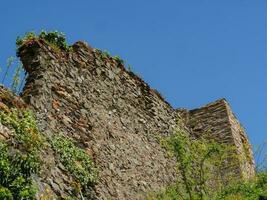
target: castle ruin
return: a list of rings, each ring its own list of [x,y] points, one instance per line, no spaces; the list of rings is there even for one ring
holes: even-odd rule
[[[74,43],[72,52],[56,52],[44,40],[35,40],[22,46],[19,50],[19,56],[28,75],[21,98],[16,97],[25,104],[29,105],[35,112],[40,131],[49,136],[62,133],[73,140],[92,157],[99,170],[99,180],[94,189],[98,199],[144,199],[148,192],[158,190],[174,182],[176,178],[175,161],[167,156],[165,151],[158,142],[158,136],[167,136],[171,134],[177,118],[183,119],[187,128],[194,136],[206,131],[211,131],[214,138],[218,142],[236,146],[236,153],[244,157],[244,162],[240,162],[233,170],[241,177],[249,178],[254,176],[254,162],[251,147],[245,132],[231,110],[229,105],[224,99],[216,101],[201,108],[192,110],[175,109],[166,102],[158,92],[133,73],[125,69],[122,62],[105,55],[83,42]],[[50,169],[46,171],[45,175],[38,178],[38,184],[49,186],[56,196],[67,197],[72,178],[64,170],[52,153],[43,158],[50,163]],[[1,88],[0,93],[5,93],[5,89]]]

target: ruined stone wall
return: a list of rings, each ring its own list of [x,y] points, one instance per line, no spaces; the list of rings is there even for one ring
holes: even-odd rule
[[[234,155],[233,158],[238,160],[232,165],[227,165],[225,169],[225,173],[233,173],[238,176],[246,178],[253,177],[255,172],[255,168],[252,150],[245,132],[241,125],[233,114],[229,105],[225,99],[221,99],[200,108],[191,110],[190,111],[182,110],[179,112],[182,114],[187,126],[190,128],[192,134],[196,137],[198,137],[204,134],[208,134],[213,139],[220,143],[228,145],[230,147],[235,147],[233,150]]]
[[[228,103],[226,101],[226,106],[230,123],[235,145],[237,148],[237,155],[239,155],[240,162],[241,176],[245,178],[249,178],[254,176],[255,174],[255,166],[252,149],[244,129],[231,110],[231,109]]]
[[[100,199],[107,199],[111,197],[115,199],[144,199],[147,192],[161,188],[175,181],[175,161],[166,158],[166,154],[157,139],[159,135],[168,135],[176,117],[173,109],[163,100],[161,96],[135,75],[125,70],[121,63],[109,57],[105,57],[98,51],[91,48],[84,43],[79,42],[74,45],[74,51],[68,55],[54,51],[40,40],[21,50],[20,55],[22,62],[29,74],[24,90],[23,97],[26,102],[33,106],[36,111],[41,131],[47,134],[55,134],[62,133],[74,139],[78,145],[92,155],[99,170],[99,180],[95,190]],[[55,192],[67,190],[69,183],[62,181],[61,170],[56,164],[51,170],[48,183]]]
[[[119,60],[106,55],[82,42],[75,43],[71,52],[64,52],[53,49],[43,40],[31,41],[20,48],[19,55],[28,74],[27,80],[22,96],[25,102],[31,106],[35,111],[41,132],[45,133],[48,137],[62,133],[75,141],[76,145],[83,149],[92,156],[99,170],[99,179],[94,191],[97,199],[144,199],[148,192],[165,187],[176,179],[175,161],[166,156],[166,153],[159,143],[158,137],[169,135],[177,117],[183,116],[189,129],[194,130],[190,133],[197,135],[210,129],[218,141],[229,144],[237,145],[240,153],[245,152],[245,148],[239,148],[247,139],[244,132],[237,128],[238,124],[227,107],[224,100],[213,103],[200,109],[192,110],[175,110],[161,97],[159,93],[152,89],[138,77],[131,72],[127,71]],[[49,167],[40,178],[39,183],[50,187],[55,194],[62,197],[70,195],[71,187],[73,180],[71,176],[55,156],[51,153],[43,158]],[[236,173],[241,174],[248,165],[253,172],[253,165],[247,164],[243,168],[238,168]]]

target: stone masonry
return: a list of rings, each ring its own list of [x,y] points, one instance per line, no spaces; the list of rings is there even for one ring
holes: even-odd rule
[[[255,166],[254,162],[252,149],[245,132],[242,126],[234,115],[229,105],[225,99],[221,99],[200,108],[187,111],[188,110],[178,109],[185,122],[186,126],[190,129],[191,134],[197,137],[203,133],[207,133],[211,134],[212,139],[214,139],[221,144],[225,144],[236,147],[233,151],[236,157],[240,159],[234,166],[228,166],[229,170],[242,178],[246,178],[253,177],[255,173]]]
[[[250,145],[245,132],[235,117],[226,101],[220,100],[198,109],[190,110],[174,109],[165,101],[157,91],[152,89],[142,80],[131,72],[126,70],[121,62],[94,49],[83,42],[74,43],[72,52],[55,51],[44,40],[33,40],[19,49],[19,55],[28,76],[22,95],[23,101],[35,110],[40,131],[49,136],[61,133],[73,139],[79,147],[84,149],[88,154],[92,156],[99,170],[99,179],[94,191],[97,199],[145,199],[147,193],[164,187],[172,183],[176,178],[175,161],[168,157],[157,138],[171,134],[177,118],[182,118],[191,134],[196,135],[208,130],[212,132],[217,141],[236,146],[236,152],[244,157],[245,161],[236,166],[236,173],[243,177],[252,177],[254,173],[254,162]],[[68,196],[72,179],[65,171],[63,166],[54,159],[52,153],[43,159],[50,163],[50,168],[38,181],[42,185],[49,186],[55,195],[63,197]]]

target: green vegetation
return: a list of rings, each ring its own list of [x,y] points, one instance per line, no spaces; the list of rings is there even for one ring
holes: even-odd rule
[[[49,44],[57,51],[62,50],[67,51],[71,50],[70,46],[67,45],[65,34],[61,32],[55,31],[48,32],[44,31],[41,31],[39,35],[35,34],[34,32],[30,32],[26,33],[23,37],[17,37],[16,42],[17,48],[18,50],[21,46],[29,41],[30,41],[38,39],[42,39],[48,43]]]
[[[12,65],[15,60],[15,58],[14,57],[10,57],[7,59],[7,63],[5,72],[2,80],[2,84],[4,84],[6,77],[7,79],[8,73]]]
[[[245,181],[243,180],[235,182],[234,182],[228,186],[227,186],[220,192],[213,197],[214,200],[258,200],[260,196],[267,198],[267,172],[261,172],[263,173],[258,173],[254,179]]]
[[[177,125],[172,135],[162,140],[162,144],[165,149],[167,149],[168,153],[176,159],[177,163],[177,170],[181,176],[177,183],[174,188],[170,189],[170,191],[175,190],[178,195],[185,199],[203,199],[207,196],[214,192],[212,187],[209,187],[212,176],[216,174],[220,179],[219,170],[223,163],[225,155],[225,147],[211,140],[207,141],[208,134],[197,139],[192,139],[189,134]],[[217,184],[219,188],[223,181],[224,180],[216,180],[216,184]],[[214,166],[217,166],[215,171]]]
[[[234,173],[227,173],[227,176],[221,174],[227,161],[231,162],[234,167],[239,158],[237,156],[233,156],[233,148],[228,146],[222,145],[209,139],[209,134],[204,134],[203,136],[196,139],[189,137],[189,134],[177,125],[172,135],[162,139],[162,145],[167,150],[168,154],[176,159],[177,163],[177,171],[180,176],[176,182],[163,190],[153,194],[148,195],[148,200],[210,200],[208,199],[216,200],[229,199],[233,200],[237,199],[244,200],[257,200],[261,194],[263,196],[267,194],[267,173],[258,174],[255,179],[246,181],[242,180],[238,180]]]
[[[124,60],[123,60],[118,56],[114,56],[113,58],[118,64],[123,65],[124,65]]]
[[[5,69],[4,68],[4,73],[1,84],[5,84],[6,79],[13,74],[12,79],[11,86],[10,84],[11,90],[15,93],[20,93],[26,77],[26,74],[24,70],[23,71],[23,66],[21,62],[16,58],[11,56],[7,59],[7,63]],[[1,67],[0,69],[3,70]]]
[[[60,50],[66,51],[70,51],[71,47],[67,44],[65,35],[61,32],[55,31],[48,32],[44,31],[41,31],[39,35],[35,34],[34,32],[30,32],[26,33],[23,37],[18,36],[16,40],[17,52],[20,47],[25,44],[31,41],[41,39],[45,41],[57,52],[62,51]],[[4,84],[9,75],[11,70],[12,78],[12,82],[10,88],[11,86],[12,91],[18,94],[21,90],[25,80],[26,76],[22,63],[16,59],[17,58],[10,56],[7,60],[7,62],[1,84]],[[14,63],[18,63],[17,64],[12,71],[11,67],[14,66]]]
[[[109,52],[105,50],[103,51],[99,49],[96,49],[96,51],[100,54],[100,58],[103,59],[111,59],[115,60],[118,66],[124,66],[126,65],[124,60],[119,57],[118,55],[114,56],[111,56]],[[143,78],[140,75],[133,71],[133,69],[129,64],[128,67],[125,69],[130,73],[128,74],[133,75],[140,78],[141,79]]]
[[[59,158],[62,163],[70,173],[74,176],[76,180],[73,184],[73,188],[75,188],[76,192],[80,193],[82,196],[81,192],[85,191],[87,187],[92,187],[96,181],[97,177],[97,172],[96,168],[95,168],[92,160],[88,154],[80,148],[76,147],[72,141],[64,136],[58,136],[54,138],[52,142],[52,146],[59,156]]]
[[[214,191],[214,193],[203,197],[203,199],[208,200],[259,200],[259,196],[267,198],[267,173],[265,172],[266,173],[261,173],[257,175],[254,179],[246,181],[236,181],[227,186],[226,186],[219,191]],[[169,187],[168,187],[160,192],[159,193],[150,195],[147,199],[150,200],[188,200],[191,198],[186,198],[180,194],[177,190],[177,185],[173,185]],[[198,200],[202,198],[194,197],[193,199]]]
[[[31,41],[41,39],[48,43],[52,49],[58,52],[62,50],[65,51],[70,51],[72,48],[67,44],[65,35],[61,32],[55,31],[48,32],[44,31],[41,31],[39,35],[35,34],[34,32],[30,32],[26,33],[23,37],[18,36],[16,40],[17,51],[18,53],[18,49],[23,45],[26,44]],[[2,84],[5,84],[6,80],[9,76],[12,76],[12,82],[10,86],[13,92],[19,94],[25,81],[26,77],[26,73],[21,62],[16,58],[12,56],[7,59],[7,63],[5,69],[3,73]]]
[[[40,36],[39,34],[39,38],[43,39],[48,42],[48,43],[53,45],[57,47],[62,50],[66,50],[65,51],[69,50],[69,47],[66,41],[66,38],[64,33],[56,31],[47,32],[45,31],[41,31]]]
[[[45,138],[39,133],[32,113],[28,110],[11,109],[9,112],[0,112],[0,123],[11,129],[14,134],[10,135],[10,140],[0,140],[0,199],[15,200],[32,200],[36,198],[37,189],[32,180],[32,174],[38,174],[42,164],[40,156],[41,150],[44,148],[44,144],[47,144]],[[72,141],[62,136],[57,136],[51,140],[52,147],[58,155],[61,162],[75,179],[72,186],[76,195],[79,194],[83,199],[83,193],[86,197],[90,193],[90,189],[96,181],[97,177],[97,172],[92,160],[89,155],[87,155],[85,151],[75,146]]]
[[[100,55],[102,59],[107,59],[111,58],[115,60],[118,64],[119,65],[124,65],[124,63],[125,63],[123,59],[121,59],[118,55],[114,56],[110,56],[112,55],[107,51],[105,50],[103,51],[99,49],[96,49],[96,50]]]
[[[102,51],[98,49],[97,50],[100,54],[102,59],[103,58],[107,58],[105,59],[109,58],[113,58],[112,57],[109,52],[105,50],[103,51]]]
[[[17,48],[18,48],[28,41],[33,40],[37,38],[36,34],[33,32],[29,32],[27,33],[22,37],[18,36],[17,36],[16,40],[16,44]]]
[[[40,157],[40,152],[43,147],[43,138],[38,131],[34,118],[32,114],[29,110],[22,110],[12,109],[9,113],[0,112],[0,123],[8,127],[12,130],[14,134],[12,139],[15,141],[0,141],[0,199],[10,199],[19,200],[23,199],[28,200],[35,199],[35,195],[37,191],[35,186],[33,183],[31,178],[32,174],[38,173],[42,163]]]
[[[18,86],[23,82],[20,79],[20,75],[23,70],[23,66],[20,61],[19,64],[16,68],[13,76],[13,80],[11,86],[12,91],[15,93],[19,93],[21,87]]]

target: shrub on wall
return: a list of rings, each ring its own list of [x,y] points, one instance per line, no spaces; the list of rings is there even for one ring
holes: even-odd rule
[[[41,31],[39,35],[35,34],[34,32],[30,32],[26,33],[23,37],[17,37],[16,42],[17,48],[18,50],[21,46],[29,41],[37,39],[42,39],[45,41],[52,47],[56,50],[60,50],[69,51],[70,49],[70,48],[67,43],[66,40],[65,34],[61,32],[55,31],[45,32],[47,31]]]
[[[178,121],[178,125],[176,126],[172,135],[162,139],[162,145],[167,151],[169,156],[171,156],[175,158],[177,162],[177,173],[180,175],[178,179],[175,183],[159,192],[149,194],[147,200],[202,200],[206,199],[221,200],[225,199],[230,200],[236,199],[239,200],[258,200],[260,196],[267,196],[267,173],[259,173],[254,179],[245,181],[237,178],[234,173],[222,174],[224,171],[225,162],[231,162],[233,167],[239,162],[239,158],[235,153],[235,148],[230,146],[222,145],[209,139],[209,134],[204,134],[200,137],[196,139],[189,136],[189,134],[180,127]]]
[[[97,179],[97,171],[91,158],[85,151],[75,146],[75,145],[71,140],[66,138],[65,136],[60,135],[54,138],[53,139],[52,144],[53,148],[58,155],[59,155],[59,160],[76,180],[73,184],[73,188],[75,189],[77,193],[80,193],[81,197],[83,192],[86,192],[86,189],[92,187],[96,181]]]
[[[29,110],[21,110],[13,109],[8,112],[0,112],[0,123],[8,127],[12,130],[14,134],[11,142],[5,141],[0,141],[0,199],[10,199],[19,200],[23,199],[28,200],[35,199],[37,190],[31,178],[32,174],[38,173],[41,165],[40,152],[43,146],[43,138],[38,131],[34,118],[32,114]]]

